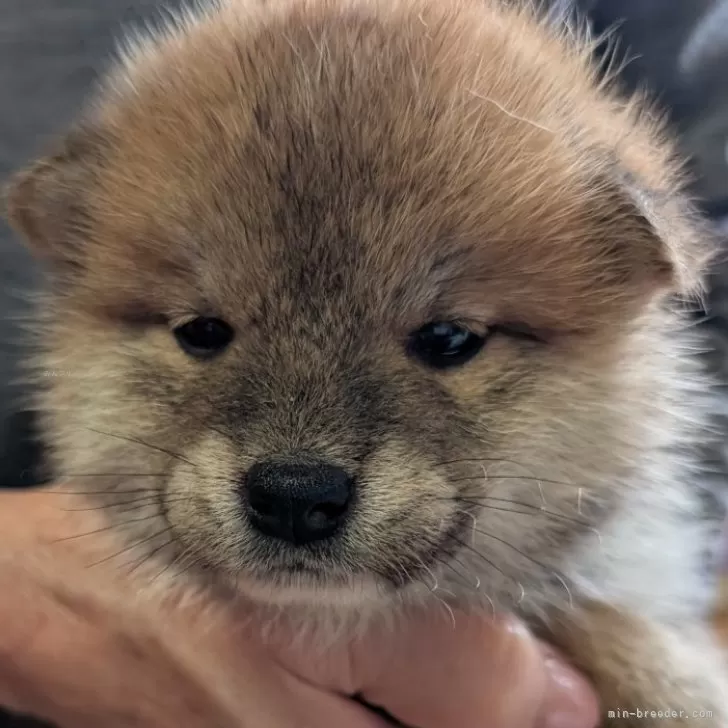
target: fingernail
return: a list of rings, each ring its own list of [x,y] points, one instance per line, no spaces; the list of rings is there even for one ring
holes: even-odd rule
[[[530,639],[531,633],[524,623],[514,617],[509,616],[505,620],[503,624],[505,631],[519,638]]]
[[[557,658],[546,658],[545,665],[550,681],[547,691],[546,703],[541,724],[543,728],[591,728],[598,723],[598,708],[595,696],[583,678]]]

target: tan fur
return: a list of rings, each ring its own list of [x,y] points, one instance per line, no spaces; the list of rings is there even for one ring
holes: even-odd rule
[[[696,490],[693,449],[705,417],[693,393],[704,387],[680,314],[668,297],[696,292],[711,247],[680,191],[679,168],[654,112],[642,99],[624,101],[589,67],[589,45],[566,28],[550,25],[524,5],[481,0],[225,0],[154,39],[135,41],[63,148],[25,173],[9,194],[11,220],[55,268],[41,332],[42,407],[60,475],[102,483],[94,497],[144,560],[159,560],[169,575],[209,573],[265,600],[343,613],[366,613],[433,597],[516,610],[567,648],[602,688],[605,710],[666,703],[678,709],[710,704],[714,726],[728,726],[718,658],[702,664],[708,586],[701,565],[716,515],[706,512]],[[360,496],[343,538],[322,557],[261,544],[240,510],[237,489],[246,470],[261,457],[308,451],[356,473]],[[404,344],[411,331],[436,320],[456,320],[482,332],[497,324],[528,326],[541,343],[496,333],[477,358],[458,369],[435,373],[407,358]],[[187,358],[169,330],[198,314],[219,316],[233,325],[237,338],[220,358],[204,363]],[[293,562],[316,571],[315,578],[290,571]]]
[[[725,693],[725,653],[707,634],[682,625],[678,627],[654,624],[624,610],[617,610],[601,604],[586,604],[577,620],[558,625],[550,637],[570,654],[575,665],[585,670],[594,680],[611,724],[673,725],[682,726],[705,720],[709,725],[720,724],[725,708],[721,698]],[[684,650],[685,641],[691,642],[691,651]],[[671,666],[670,672],[663,669],[666,663]],[[595,663],[594,654],[599,656]]]

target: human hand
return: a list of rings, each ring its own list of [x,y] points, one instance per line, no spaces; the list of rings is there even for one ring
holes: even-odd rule
[[[0,690],[0,704],[53,721],[61,728],[379,728],[391,724],[350,697],[358,694],[369,704],[381,706],[402,724],[416,728],[592,728],[597,722],[597,702],[587,683],[511,618],[490,619],[457,613],[455,623],[438,611],[418,615],[395,634],[375,629],[361,640],[342,639],[324,654],[280,629],[271,640],[262,639],[258,614],[252,605],[215,603],[208,597],[166,599],[140,595],[139,584],[124,578],[108,556],[120,549],[95,512],[74,510],[74,499],[56,488],[45,492],[0,494]]]

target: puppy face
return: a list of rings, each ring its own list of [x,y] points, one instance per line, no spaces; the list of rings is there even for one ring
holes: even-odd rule
[[[12,218],[31,243],[52,261],[54,276],[43,332],[44,409],[61,476],[90,477],[114,524],[147,556],[229,577],[271,599],[325,593],[363,599],[445,579],[473,589],[482,576],[514,592],[550,551],[558,551],[608,510],[647,446],[662,436],[654,425],[656,353],[664,344],[665,316],[657,312],[661,296],[684,285],[701,253],[675,207],[667,151],[635,112],[597,89],[580,50],[526,12],[480,2],[413,2],[296,2],[270,7],[231,2],[133,51],[64,148],[17,179],[10,196]]]

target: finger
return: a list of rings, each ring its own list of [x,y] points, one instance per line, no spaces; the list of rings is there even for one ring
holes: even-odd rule
[[[362,693],[369,702],[384,707],[404,724],[425,728],[523,728],[534,724],[545,691],[546,675],[538,646],[521,624],[513,619],[487,619],[456,613],[455,626],[436,612],[408,633],[388,661],[372,671],[370,680],[362,687]]]
[[[382,707],[404,724],[421,728],[520,728],[533,725],[544,697],[547,676],[539,646],[521,624],[512,618],[489,619],[456,612],[454,621],[439,611],[416,614],[400,629],[371,630],[360,640],[350,644],[348,649],[334,649],[324,658],[298,646],[285,649],[282,659],[298,675],[326,689],[346,694],[360,694],[370,704]]]
[[[289,704],[296,707],[295,718],[288,724],[289,728],[367,728],[391,728],[391,723],[368,709],[345,696],[320,688],[293,676],[289,675],[288,694]]]
[[[5,550],[15,550],[26,557],[36,556],[41,557],[51,555],[54,560],[70,558],[76,559],[80,553],[97,554],[115,545],[113,531],[104,529],[107,524],[99,512],[89,508],[84,496],[74,495],[72,484],[56,485],[33,491],[16,491],[0,492],[0,532]]]
[[[550,646],[542,645],[547,676],[547,683],[537,728],[593,728],[599,724],[599,704],[594,689],[583,676],[575,670]]]
[[[21,569],[3,568],[0,572],[0,590],[5,596],[0,602],[0,696],[7,705],[65,725],[80,726],[84,716],[98,717],[96,708],[103,705],[104,725],[110,728],[132,725],[153,725],[165,728],[182,725],[192,728],[229,727],[235,724],[209,699],[209,695],[189,680],[154,642],[151,634],[129,636],[116,631],[107,615],[96,611],[91,604],[64,599],[25,577]]]

